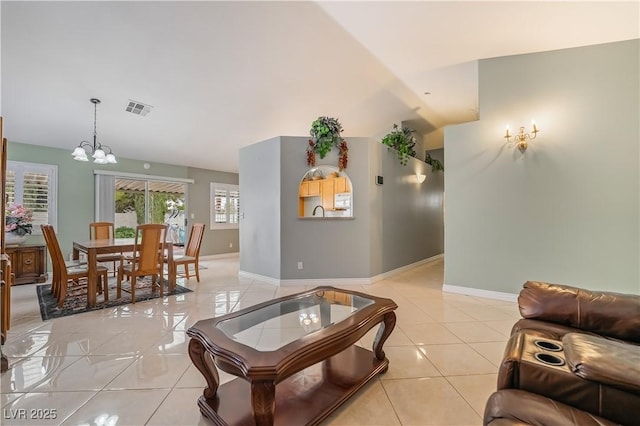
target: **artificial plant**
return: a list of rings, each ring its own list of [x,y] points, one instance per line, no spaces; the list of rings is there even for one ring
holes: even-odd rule
[[[432,169],[432,171],[444,171],[444,167],[442,163],[442,162],[437,159],[431,157],[430,153],[426,153],[425,163],[431,165]]]
[[[310,133],[312,139],[309,139],[307,149],[307,165],[312,167],[316,165],[316,153],[323,159],[329,153],[334,146],[339,150],[339,169],[342,170],[347,167],[348,157],[348,147],[346,141],[342,138],[340,134],[343,130],[342,126],[337,118],[322,116],[312,122]]]
[[[398,125],[394,124],[393,127],[393,131],[384,136],[381,142],[391,148],[393,148],[397,151],[398,159],[402,165],[406,165],[410,157],[415,157],[416,153],[414,149],[416,142],[413,133],[415,131],[407,127],[398,128]]]

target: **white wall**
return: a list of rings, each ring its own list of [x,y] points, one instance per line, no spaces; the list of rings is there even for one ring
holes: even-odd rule
[[[275,138],[240,149],[239,166],[239,188],[241,196],[241,212],[239,236],[240,240],[240,270],[255,274],[280,279],[281,240],[280,217],[281,204],[280,195],[280,138]]]
[[[346,170],[351,181],[353,193],[354,217],[341,219],[302,219],[298,218],[299,182],[308,170],[304,161],[308,137],[291,137],[283,136],[242,148],[240,152],[240,187],[243,217],[240,226],[240,269],[242,275],[270,277],[277,281],[287,280],[292,281],[332,279],[344,284],[349,282],[369,282],[370,278],[442,253],[442,173],[432,174],[426,163],[412,158],[406,166],[399,165],[396,152],[369,138],[349,138],[349,164]],[[337,154],[334,149],[325,159],[318,159],[318,164],[337,165]],[[419,185],[414,177],[417,170],[427,175],[427,181]],[[384,176],[384,186],[376,186],[374,177],[378,175]],[[303,269],[297,269],[298,262],[303,262]]]
[[[479,63],[479,93],[480,121],[447,128],[445,132],[445,185],[446,189],[445,230],[445,289],[459,287],[517,294],[525,280],[541,280],[589,288],[640,294],[639,127],[639,40],[486,60]],[[524,124],[528,129],[534,117],[541,131],[523,154],[502,138],[507,122],[513,130]]]

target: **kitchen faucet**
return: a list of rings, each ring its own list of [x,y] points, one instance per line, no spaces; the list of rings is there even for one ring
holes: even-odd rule
[[[323,206],[321,205],[317,205],[316,207],[315,205],[312,215],[314,216],[316,215],[316,211],[318,208],[322,209],[322,217],[325,217],[325,210]]]

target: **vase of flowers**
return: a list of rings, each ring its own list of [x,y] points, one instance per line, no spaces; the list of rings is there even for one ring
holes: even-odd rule
[[[21,205],[11,205],[6,209],[5,216],[5,244],[8,245],[22,244],[32,232],[32,220],[33,213],[31,209],[26,208]]]

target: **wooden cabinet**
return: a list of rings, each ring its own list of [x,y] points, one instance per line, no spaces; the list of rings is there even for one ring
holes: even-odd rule
[[[299,196],[302,197],[320,196],[320,181],[305,181],[301,183],[299,191]]]
[[[12,270],[14,274],[14,285],[33,283],[42,283],[47,280],[46,265],[46,251],[44,245],[20,245],[22,246],[6,247],[5,250],[10,259]]]
[[[309,189],[309,183],[308,181],[304,181],[300,184],[299,189],[299,197],[308,197]]]
[[[314,181],[302,181],[299,187],[299,216],[305,216],[305,207],[310,201],[306,198],[313,197],[320,197],[319,203],[313,202],[315,204],[319,204],[327,211],[335,209],[335,194],[351,192],[348,178],[341,175],[340,177],[323,179]],[[309,204],[306,207],[309,208]]]
[[[326,179],[321,181],[321,202],[322,206],[325,210],[325,211],[334,209],[335,199],[335,192],[334,179]]]
[[[339,193],[343,193],[350,192],[350,188],[348,187],[347,178],[345,177],[339,177],[334,179],[334,191],[336,194]]]
[[[346,177],[339,177],[337,178],[332,178],[313,181],[304,181],[300,184],[299,191],[299,197],[305,197],[322,196],[324,199],[325,193],[334,193],[332,194],[350,192],[349,184]]]

